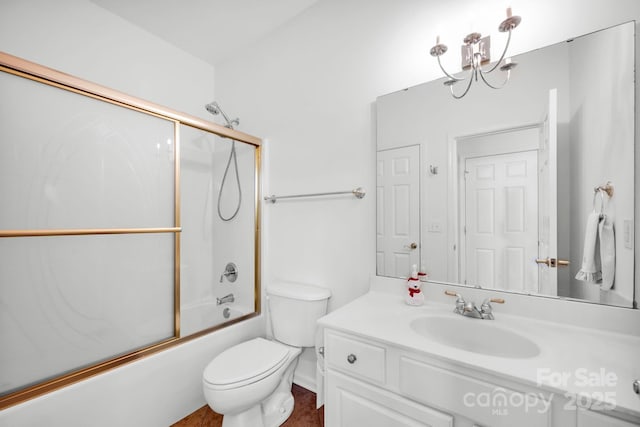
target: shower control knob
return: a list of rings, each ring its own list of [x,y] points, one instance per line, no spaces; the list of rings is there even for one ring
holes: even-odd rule
[[[220,278],[220,283],[222,283],[224,278],[226,277],[228,281],[232,283],[235,282],[238,276],[238,270],[236,266],[233,262],[230,262],[226,265],[225,269]]]
[[[633,383],[633,390],[635,394],[640,395],[640,380],[635,380]]]
[[[357,358],[354,354],[349,354],[347,357],[347,359],[348,363],[353,364],[356,362]]]

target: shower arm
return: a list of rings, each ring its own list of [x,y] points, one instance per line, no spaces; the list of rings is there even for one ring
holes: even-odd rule
[[[233,122],[230,120],[229,119],[223,110],[219,107],[218,107],[220,112],[227,124],[226,127],[233,129]]]

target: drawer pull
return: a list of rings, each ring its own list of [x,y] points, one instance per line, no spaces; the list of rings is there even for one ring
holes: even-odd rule
[[[353,364],[356,362],[357,358],[354,354],[349,354],[347,357],[347,359],[348,363]]]

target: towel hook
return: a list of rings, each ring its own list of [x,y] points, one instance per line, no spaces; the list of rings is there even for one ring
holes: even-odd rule
[[[614,189],[612,184],[611,181],[606,181],[608,182],[604,185],[598,186],[593,189],[595,193],[599,192],[603,193],[601,192],[607,193],[608,196],[611,197],[613,196]]]

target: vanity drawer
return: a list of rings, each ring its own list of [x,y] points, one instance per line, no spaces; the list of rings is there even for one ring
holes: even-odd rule
[[[530,427],[545,427],[551,425],[551,413],[552,409],[549,401],[545,400],[538,393],[525,393],[503,387],[431,365],[406,357],[400,357],[400,387],[401,394],[414,400],[437,407],[445,408],[452,413],[461,415],[474,421],[477,425],[499,427],[525,426]]]
[[[325,346],[325,357],[327,362],[330,367],[338,368],[342,371],[381,384],[385,384],[385,366],[386,352],[384,347],[379,346],[361,341],[350,337],[329,332],[326,337]]]

